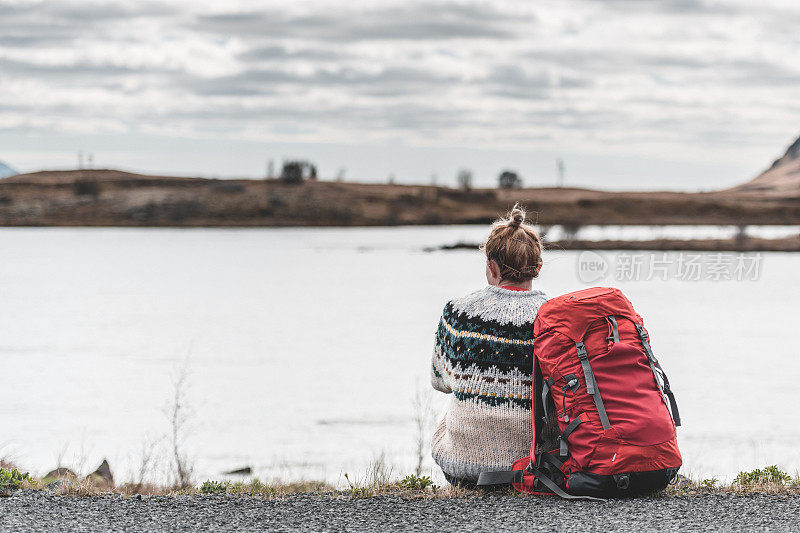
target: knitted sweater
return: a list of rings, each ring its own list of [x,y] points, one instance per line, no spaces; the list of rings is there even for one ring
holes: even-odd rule
[[[531,421],[531,405],[533,338],[533,323],[538,309],[547,299],[542,291],[517,291],[491,286],[447,303],[438,326],[432,363],[432,386],[439,391],[452,394],[432,439],[432,456],[445,474],[469,482],[475,482],[482,471],[507,469],[516,460],[529,454],[532,436]]]

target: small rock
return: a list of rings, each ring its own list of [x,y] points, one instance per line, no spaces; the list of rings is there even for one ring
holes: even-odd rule
[[[43,477],[47,478],[60,479],[62,478],[75,479],[78,477],[76,473],[70,469],[65,467],[58,467],[55,469],[50,471]]]
[[[242,468],[230,471],[224,473],[224,475],[248,475],[252,474],[252,468],[249,466],[247,466]]]
[[[63,477],[45,485],[46,489],[54,492],[61,493],[69,489],[73,482],[70,478]]]
[[[100,484],[104,484],[110,486],[114,486],[114,479],[108,462],[105,458],[99,467],[92,473],[86,476],[86,479]]]

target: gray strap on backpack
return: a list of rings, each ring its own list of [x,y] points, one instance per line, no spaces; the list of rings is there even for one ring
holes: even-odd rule
[[[589,496],[581,496],[568,494],[536,467],[532,464],[526,469],[529,473],[533,474],[536,479],[549,490],[563,499],[572,500],[580,500],[604,502],[607,500],[606,499]]]
[[[671,390],[668,378],[655,357],[649,342],[648,334],[644,328],[643,324],[634,323],[636,329],[645,352],[655,380],[664,401],[676,426],[681,426],[680,416],[674,394]],[[663,387],[658,378],[659,374],[662,376],[664,382]]]
[[[576,348],[582,367],[586,383],[587,392],[592,396],[603,428],[607,429],[611,427],[595,378],[590,365],[585,347],[582,342],[577,342]]]
[[[547,402],[547,398],[550,394],[550,389],[555,380],[551,377],[543,381],[542,391],[541,398],[543,409],[543,420],[546,424],[549,418],[549,410]]]
[[[568,454],[568,445],[567,440],[568,438],[582,422],[580,415],[571,421],[566,427],[564,431],[558,436],[559,446],[559,455],[565,458]]]
[[[477,486],[488,486],[505,485],[513,483],[521,483],[523,480],[524,470],[511,470],[507,471],[484,472],[480,473]],[[526,470],[536,478],[542,485],[555,494],[564,499],[571,500],[580,500],[604,502],[606,499],[588,496],[580,496],[568,494],[542,472],[531,463]]]
[[[514,483],[520,483],[523,479],[523,470],[507,470],[505,471],[491,471],[481,472],[477,482],[477,486],[484,486],[507,485]]]
[[[608,315],[606,318],[611,326],[612,330],[612,335],[606,339],[614,342],[612,343],[619,343],[619,335],[618,324],[615,315]]]

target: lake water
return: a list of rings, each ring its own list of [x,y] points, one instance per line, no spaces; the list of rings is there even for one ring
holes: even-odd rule
[[[422,249],[460,241],[477,242],[487,233],[485,227],[457,227],[347,229],[0,229],[0,367],[3,377],[0,400],[3,425],[0,452],[39,475],[60,463],[85,470],[107,457],[119,480],[130,476],[144,442],[156,440],[170,429],[163,411],[173,391],[172,376],[181,365],[188,366],[188,402],[193,412],[185,442],[200,480],[249,464],[260,478],[324,479],[341,484],[343,472],[358,477],[380,453],[398,474],[411,472],[415,463],[414,391],[428,389],[428,375],[434,331],[446,300],[483,287],[483,259],[477,251],[426,252]],[[674,385],[685,424],[678,432],[687,475],[727,477],[739,471],[776,463],[793,473],[800,468],[800,414],[790,406],[800,404],[800,362],[794,337],[800,293],[800,254],[761,253],[758,271],[743,280],[685,279],[678,276],[612,276],[596,281],[620,286],[646,319],[654,347]],[[552,295],[587,287],[578,272],[581,252],[549,251],[537,285]],[[605,252],[602,256],[612,268],[632,256]],[[435,409],[443,405],[444,395],[430,391]],[[683,254],[671,253],[658,259],[677,264]],[[441,477],[426,456],[425,471]]]

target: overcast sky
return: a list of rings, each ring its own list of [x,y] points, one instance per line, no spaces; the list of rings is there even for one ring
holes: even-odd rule
[[[472,168],[479,184],[490,184],[504,167],[518,170],[528,186],[554,183],[558,156],[565,160],[567,184],[614,188],[713,189],[749,179],[774,160],[800,133],[800,5],[796,0],[727,1],[683,0],[448,1],[334,0],[117,2],[0,0],[0,159],[22,170],[75,167],[78,150],[93,152],[97,166],[174,174],[233,176],[262,176],[268,159],[307,158],[317,162],[325,179],[345,167],[347,180],[385,181],[391,173],[401,182],[453,184],[458,167]]]

